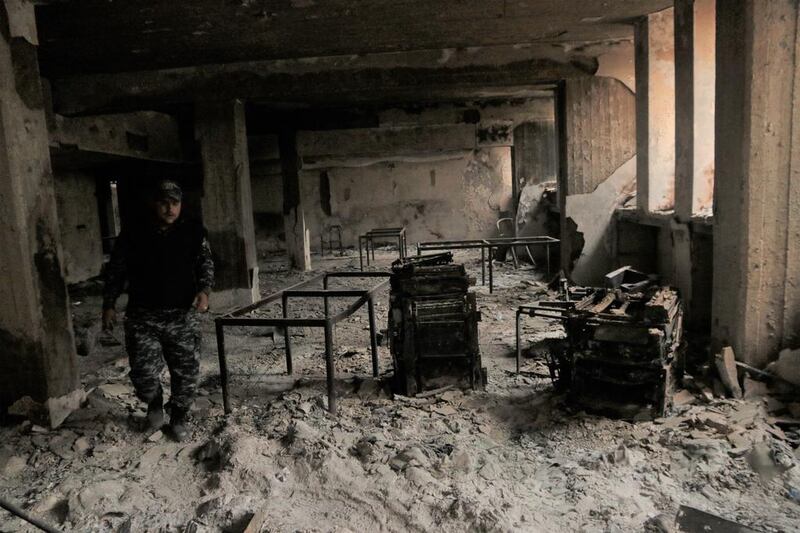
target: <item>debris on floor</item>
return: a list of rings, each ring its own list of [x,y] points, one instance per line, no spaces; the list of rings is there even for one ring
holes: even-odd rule
[[[547,369],[546,340],[565,336],[562,325],[535,316],[521,326],[526,343],[521,374],[515,373],[514,312],[520,303],[541,300],[542,289],[531,273],[497,263],[495,294],[484,287],[473,287],[483,319],[478,324],[482,362],[490,376],[485,391],[442,387],[414,397],[390,395],[388,370],[377,379],[370,376],[370,351],[364,348],[365,318],[344,320],[337,330],[337,343],[346,357],[336,356],[339,415],[328,413],[321,332],[294,330],[296,374],[287,377],[282,343],[234,329],[227,335],[234,413],[224,416],[211,320],[205,322],[199,396],[191,418],[193,441],[180,443],[139,430],[145,408],[134,396],[122,347],[103,348],[110,363],[93,369],[87,356],[82,380],[88,397],[56,430],[24,420],[0,430],[0,496],[64,531],[247,531],[340,531],[497,531],[598,532],[659,531],[658,524],[673,526],[683,505],[759,531],[795,531],[800,520],[800,476],[797,427],[790,423],[798,404],[769,390],[753,399],[728,398],[703,385],[704,376],[684,375],[684,388],[674,393],[672,415],[634,423],[587,414],[554,389]],[[262,291],[266,294],[311,275],[278,271],[262,276]],[[32,527],[0,510],[0,532],[33,531]],[[480,258],[465,252],[454,257],[473,273],[480,270]],[[389,312],[388,288],[377,304],[381,328]],[[81,312],[99,312],[100,301],[85,299]],[[380,348],[382,368],[390,367],[391,355],[386,346]],[[338,258],[320,269],[351,268]],[[377,252],[377,265],[387,266],[393,257]]]

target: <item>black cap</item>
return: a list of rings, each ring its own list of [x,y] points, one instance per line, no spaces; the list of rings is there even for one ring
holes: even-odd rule
[[[182,201],[182,189],[175,181],[169,180],[162,180],[157,183],[155,190],[155,198],[159,200],[164,199],[171,199],[179,202]]]

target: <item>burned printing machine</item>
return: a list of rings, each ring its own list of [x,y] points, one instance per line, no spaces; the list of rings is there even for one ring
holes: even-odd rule
[[[486,371],[481,365],[477,324],[480,318],[474,293],[468,291],[473,282],[466,274],[464,265],[452,263],[452,252],[403,258],[392,264],[388,336],[395,370],[393,388],[398,393],[412,396],[425,391],[447,386],[463,388],[484,388],[486,381]]]
[[[517,313],[517,369],[520,361],[520,320],[525,315],[557,319],[563,322],[567,339],[550,344],[548,367],[557,388],[567,391],[570,402],[587,411],[630,420],[650,419],[668,414],[672,406],[672,395],[683,366],[683,308],[677,292],[673,288],[661,286],[653,279],[627,266],[607,274],[604,288],[572,287],[562,284],[560,300],[520,306]]]

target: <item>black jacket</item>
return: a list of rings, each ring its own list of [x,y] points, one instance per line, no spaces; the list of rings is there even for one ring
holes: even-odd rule
[[[197,221],[179,219],[163,231],[151,224],[129,229],[124,229],[118,237],[105,272],[104,309],[114,308],[116,300],[123,291],[127,280],[129,299],[127,307],[141,309],[188,309],[197,293],[201,291],[209,293],[213,285],[214,272],[210,249],[203,226]]]

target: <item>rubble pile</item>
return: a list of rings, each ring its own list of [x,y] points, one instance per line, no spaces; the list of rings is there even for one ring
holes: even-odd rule
[[[230,356],[234,413],[223,416],[211,324],[206,324],[199,398],[191,417],[192,440],[176,443],[165,436],[141,432],[144,410],[133,394],[122,349],[107,355],[114,362],[83,374],[87,402],[55,429],[24,421],[0,429],[0,495],[65,531],[164,531],[168,532],[269,531],[336,532],[359,531],[509,531],[586,532],[669,531],[679,517],[704,512],[765,532],[795,531],[800,520],[800,459],[790,419],[800,406],[791,395],[778,396],[764,383],[748,377],[741,400],[706,385],[707,376],[687,376],[673,399],[673,415],[635,423],[587,414],[552,388],[543,351],[529,351],[521,374],[514,373],[513,312],[524,296],[541,290],[525,283],[524,272],[498,267],[502,290],[476,289],[483,318],[480,324],[482,358],[490,378],[484,390],[443,388],[420,397],[393,396],[385,373],[378,381],[369,376],[369,350],[362,349],[365,323],[352,317],[337,330],[337,343],[348,356],[337,358],[339,415],[327,413],[321,338],[297,328],[295,376],[284,375],[282,343],[268,338],[230,334]],[[561,329],[544,319],[532,318],[525,333],[543,340]],[[34,529],[0,510],[0,532],[28,532]],[[387,347],[381,347],[382,362],[392,359]]]

